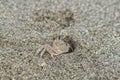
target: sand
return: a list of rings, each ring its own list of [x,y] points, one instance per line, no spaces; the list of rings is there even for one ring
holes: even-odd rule
[[[120,24],[120,0],[0,0],[0,80],[120,80]],[[72,52],[55,56],[52,58],[49,53],[45,53],[43,57],[47,64],[47,66],[41,66],[41,58],[38,53],[36,55],[36,50],[42,45],[46,44],[50,44],[54,38],[59,36],[67,41],[71,41],[70,43],[74,49]]]

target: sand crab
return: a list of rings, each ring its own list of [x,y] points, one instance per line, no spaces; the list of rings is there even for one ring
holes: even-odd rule
[[[48,44],[43,45],[38,49],[36,53],[39,54],[40,54],[41,58],[45,52],[48,52],[51,56],[52,57],[55,55],[57,55],[68,52],[70,48],[70,45],[62,40],[57,38],[57,39],[54,40],[52,46],[51,46]]]

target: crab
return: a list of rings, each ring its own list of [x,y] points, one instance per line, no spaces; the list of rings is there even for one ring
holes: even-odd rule
[[[52,46],[48,44],[43,45],[38,49],[36,53],[39,54],[40,54],[41,58],[42,57],[44,53],[45,55],[45,52],[47,52],[52,56],[50,57],[54,57],[54,55],[58,55],[63,53],[67,53],[68,52],[70,48],[70,44],[69,44],[62,40],[57,38],[57,39],[54,40],[52,44]]]

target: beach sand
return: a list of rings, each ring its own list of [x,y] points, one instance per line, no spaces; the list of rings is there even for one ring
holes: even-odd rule
[[[120,80],[120,24],[120,0],[0,0],[0,80]],[[55,56],[53,58],[47,53],[43,56],[45,61],[47,61],[43,64],[48,66],[41,66],[41,58],[38,53],[36,55],[36,50],[42,45],[46,44],[50,44],[56,36],[64,37],[67,41],[71,41],[70,43],[74,49],[72,52]]]

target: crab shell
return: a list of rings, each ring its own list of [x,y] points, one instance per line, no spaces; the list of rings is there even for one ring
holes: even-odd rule
[[[68,52],[70,47],[70,45],[69,44],[64,42],[63,40],[58,40],[58,39],[54,41],[53,44],[53,48],[56,50],[54,51],[58,54],[53,54],[56,55]]]

